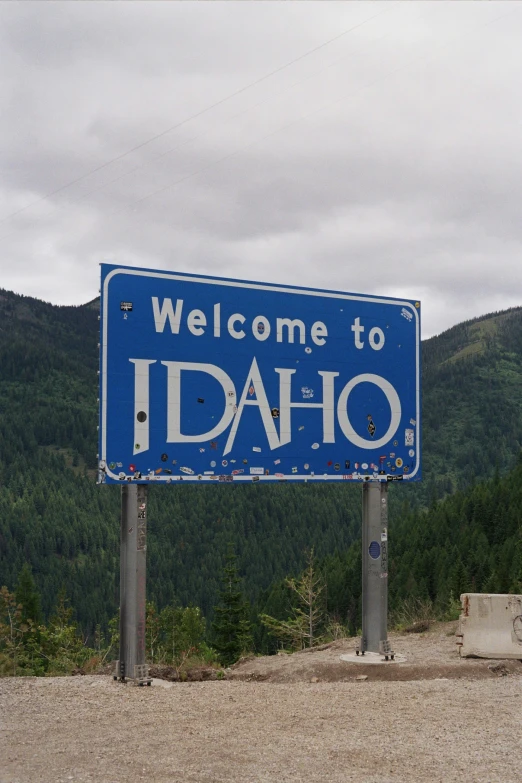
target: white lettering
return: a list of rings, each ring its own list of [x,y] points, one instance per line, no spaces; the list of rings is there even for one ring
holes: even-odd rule
[[[305,344],[305,324],[299,319],[277,318],[277,342],[283,342],[283,328],[286,326],[288,330],[288,342],[293,345],[294,341],[294,331],[297,327],[300,331],[300,338],[299,340],[300,344]]]
[[[322,378],[323,393],[321,402],[293,402],[291,393],[292,377],[298,371],[287,368],[274,368],[279,377],[279,436],[256,358],[253,358],[238,405],[236,405],[236,391],[232,380],[224,370],[212,364],[189,362],[161,361],[167,368],[167,443],[199,443],[217,438],[231,425],[223,456],[227,455],[232,450],[245,405],[258,407],[271,451],[292,442],[291,412],[293,408],[321,409],[323,422],[323,443],[335,443],[335,397],[334,380],[340,373],[329,371],[317,371]],[[366,373],[355,376],[344,386],[337,403],[337,416],[340,428],[346,439],[358,447],[366,449],[379,449],[387,445],[397,432],[401,419],[401,404],[398,394],[390,382],[378,375]],[[225,405],[221,420],[207,433],[186,435],[181,432],[181,371],[205,373],[217,380],[223,390]],[[367,439],[356,432],[349,418],[349,397],[354,388],[361,383],[373,384],[384,393],[390,407],[391,416],[387,432],[377,440]],[[144,453],[149,450],[150,419],[150,366],[158,360],[132,359],[128,361],[134,365],[134,455]]]
[[[207,324],[206,316],[201,310],[195,309],[190,312],[187,319],[187,325],[192,334],[199,336],[204,334],[204,328]]]
[[[169,298],[165,299],[160,310],[159,301],[157,297],[152,297],[153,312],[156,331],[163,333],[167,318],[170,324],[172,334],[179,334],[180,323],[181,319],[183,304],[183,300],[178,299],[176,303],[176,311],[173,310],[172,300]]]
[[[370,330],[369,337],[369,342],[372,349],[378,351],[382,349],[384,345],[385,341],[385,336],[383,331],[378,327],[374,327]],[[375,341],[378,336],[378,342]]]
[[[340,395],[337,407],[337,413],[340,427],[345,437],[355,445],[367,449],[377,449],[387,444],[395,434],[399,426],[401,418],[401,405],[399,397],[393,386],[386,380],[380,376],[372,374],[360,374],[347,383]],[[349,420],[347,409],[348,397],[354,387],[363,382],[373,383],[384,392],[390,406],[391,416],[389,428],[383,437],[377,440],[367,440],[356,433]]]
[[[280,445],[291,443],[291,408],[321,408],[323,412],[323,443],[335,443],[334,420],[334,378],[338,376],[338,372],[317,371],[323,378],[323,403],[291,403],[291,377],[297,370],[291,369],[274,368],[280,376]]]
[[[245,317],[241,314],[236,313],[230,316],[228,320],[228,330],[230,335],[236,339],[241,339],[245,337],[245,333],[243,330],[237,331],[234,328],[234,323],[238,321],[242,324],[246,321]]]
[[[275,427],[267,397],[262,380],[256,358],[254,358],[247,377],[235,417],[226,444],[223,456],[229,453],[232,449],[243,411],[245,405],[258,406],[271,451],[279,446],[280,442]],[[248,399],[249,389],[251,385],[255,388],[256,399]]]
[[[166,298],[160,303],[159,297],[151,297],[155,329],[159,333],[163,333],[168,325],[172,334],[179,335],[182,322],[184,299],[177,299],[174,307],[172,298]],[[288,342],[290,344],[298,343],[302,345],[306,345],[307,327],[302,319],[276,318],[276,339],[278,343]],[[202,336],[211,322],[204,311],[200,309],[191,309],[186,318],[186,325],[189,332],[196,336]],[[255,339],[261,342],[266,341],[272,333],[272,324],[268,318],[258,314],[251,322],[251,331]],[[246,337],[245,330],[237,326],[245,324],[247,319],[242,313],[234,313],[228,317],[227,324],[228,333],[233,338],[239,340]],[[319,346],[325,345],[328,332],[326,324],[321,321],[315,321],[310,328],[310,336],[313,343]],[[213,304],[213,335],[217,338],[221,338],[221,302]],[[375,329],[371,331],[372,338],[371,343],[374,350],[380,350],[384,339],[381,330]],[[351,329],[356,332],[355,343],[359,349],[364,345],[359,336],[364,330],[358,317]],[[381,340],[376,339],[382,335]]]
[[[137,359],[129,359],[129,362],[133,363],[135,367],[134,419],[134,446],[133,455],[149,450],[149,368],[151,364],[155,364],[157,360]]]
[[[236,397],[234,384],[228,375],[221,369],[214,365],[202,363],[163,361],[161,363],[168,368],[167,417],[167,441],[173,443],[201,442],[215,438],[219,435],[228,427],[234,416],[234,405]],[[221,385],[223,389],[225,402],[225,409],[220,421],[211,431],[198,435],[182,435],[181,430],[181,374],[182,370],[203,372],[215,378]]]
[[[324,338],[328,337],[328,333],[326,325],[322,321],[317,321],[312,325],[311,332],[311,338],[314,343],[319,346],[324,345],[326,341]]]
[[[270,336],[271,327],[269,321],[263,316],[257,316],[252,323],[252,331],[254,336],[257,340],[262,341],[266,340]]]
[[[351,326],[351,330],[355,333],[355,347],[358,349],[362,349],[364,346],[364,342],[361,341],[360,336],[361,333],[364,332],[364,327],[360,325],[360,319],[361,318],[357,317],[354,322],[355,323]]]

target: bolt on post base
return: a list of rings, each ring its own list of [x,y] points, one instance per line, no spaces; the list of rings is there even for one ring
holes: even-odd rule
[[[149,668],[148,664],[140,664],[134,666],[134,677],[127,677],[125,674],[125,668],[120,661],[115,661],[115,670],[113,676],[113,680],[118,681],[125,684],[129,681],[133,682],[135,686],[143,686],[145,685],[150,686],[152,683],[152,679],[149,675]]]
[[[115,663],[115,667],[113,676],[113,680],[121,682],[126,684],[125,669],[125,661],[116,660]]]
[[[379,648],[378,653],[383,656],[385,661],[391,660],[391,661],[395,660],[395,651],[391,648],[391,644],[389,640],[381,640],[379,643]],[[357,645],[356,644],[355,652],[357,656],[364,656],[366,651],[369,649],[365,645],[364,640],[361,638]]]

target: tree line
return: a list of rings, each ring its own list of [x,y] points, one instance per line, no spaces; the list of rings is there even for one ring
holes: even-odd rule
[[[213,607],[213,619],[209,623],[200,607],[172,602],[159,608],[154,600],[148,601],[146,629],[147,652],[150,663],[171,663],[181,668],[187,661],[228,666],[246,653],[273,653],[279,649],[296,650],[324,640],[360,633],[361,613],[361,540],[356,540],[346,549],[318,558],[312,547],[303,552],[305,567],[278,580],[249,603],[233,544],[229,544],[221,575],[218,603]],[[446,619],[458,617],[460,595],[464,592],[522,593],[522,454],[515,469],[506,476],[495,475],[491,480],[474,484],[464,492],[458,492],[424,510],[411,508],[405,500],[401,513],[389,520],[390,559],[389,563],[390,609],[392,619],[408,617],[413,623],[419,616]],[[70,671],[72,667],[91,667],[117,654],[118,616],[111,617],[106,632],[98,623],[91,643],[82,635],[64,591],[60,592],[56,606],[47,623],[42,621],[41,598],[28,563],[23,564],[13,594],[4,585],[0,593],[0,671],[4,674],[28,673],[45,674]]]

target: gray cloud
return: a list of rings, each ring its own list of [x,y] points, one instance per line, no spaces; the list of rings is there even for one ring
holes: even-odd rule
[[[98,262],[106,261],[423,299],[424,335],[439,332],[460,320],[522,303],[522,222],[518,213],[522,197],[521,112],[517,74],[522,71],[522,7],[518,2],[443,4],[434,2],[364,3],[65,3],[13,2],[0,7],[0,217],[37,202],[0,226],[2,286],[59,303],[82,303],[98,294]],[[176,124],[364,20],[370,20],[316,52],[44,201],[41,197]]]

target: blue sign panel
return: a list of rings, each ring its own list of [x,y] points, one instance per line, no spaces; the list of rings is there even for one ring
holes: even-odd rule
[[[102,265],[101,302],[99,482],[325,481],[420,480],[420,302],[108,265]]]

